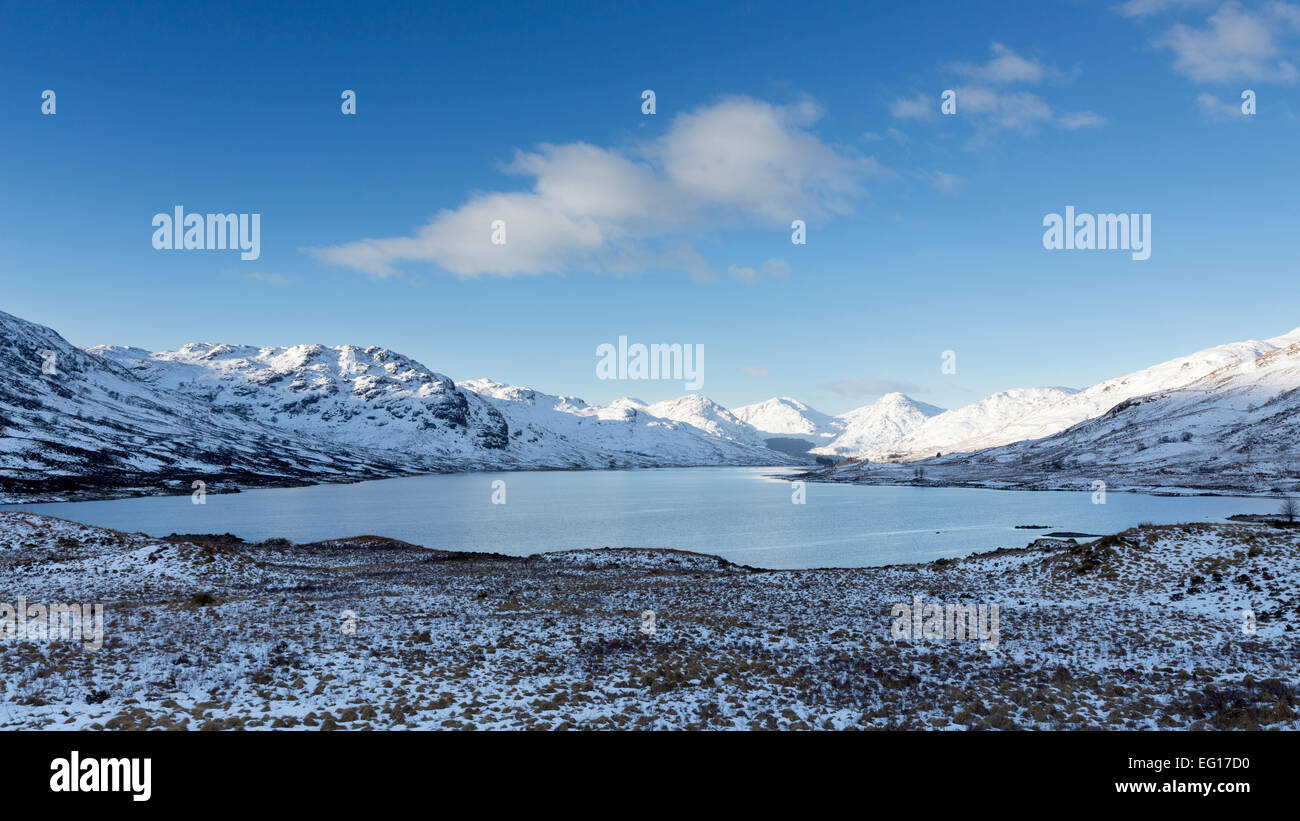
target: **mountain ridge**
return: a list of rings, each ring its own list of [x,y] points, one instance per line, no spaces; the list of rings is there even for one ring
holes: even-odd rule
[[[1097,414],[1046,436],[901,463],[872,462],[864,459],[815,472],[807,478],[869,483],[915,482],[920,470],[926,483],[1008,488],[1072,490],[1139,489],[1172,492],[1209,492],[1296,493],[1300,486],[1300,331],[1273,338],[1219,346],[1098,384],[1096,394],[1110,392],[1120,400]],[[1137,375],[1158,376],[1169,387],[1139,394],[1152,380],[1134,380]],[[1059,407],[1048,419],[1062,417]],[[1180,383],[1170,372],[1189,379]]]
[[[1219,437],[1233,453],[1290,449],[1275,431],[1289,431],[1299,386],[1291,365],[1300,350],[1300,328],[1273,338],[1222,344],[1085,387],[1009,389],[948,411],[896,392],[835,417],[783,395],[730,410],[697,392],[651,404],[626,396],[603,406],[488,379],[457,381],[396,351],[378,346],[308,344],[266,347],[196,342],[162,353],[112,344],[78,349],[52,330],[0,311],[0,494],[155,491],[161,483],[174,491],[191,478],[235,485],[332,481],[445,471],[771,465],[848,461],[809,475],[839,481],[896,479],[915,462],[935,480],[1010,486],[1062,486],[1063,470],[1081,470],[1101,458],[1141,477],[1204,474],[1166,446],[1198,442],[1184,451],[1221,467],[1232,482],[1246,482],[1242,461],[1205,447],[1203,437]],[[1290,455],[1251,473],[1290,479]],[[1260,429],[1232,425],[1224,413],[1251,419]],[[1149,454],[1139,459],[1115,449],[1118,442]],[[53,352],[54,372],[42,373],[46,352]],[[1183,415],[1196,422],[1182,430]],[[1240,405],[1245,394],[1260,401]]]
[[[382,347],[298,345],[283,348],[193,342],[167,353],[115,345],[78,349],[50,328],[0,313],[0,501],[37,501],[189,491],[194,481],[211,491],[257,486],[345,481],[448,471],[796,464],[791,456],[754,444],[713,435],[689,424],[638,411],[598,408],[577,399],[479,380],[471,390],[401,354]],[[54,351],[52,373],[43,373],[44,351]]]

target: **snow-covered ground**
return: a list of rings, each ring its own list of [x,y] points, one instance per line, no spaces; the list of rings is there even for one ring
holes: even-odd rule
[[[761,572],[708,556],[672,551],[593,549],[521,558],[429,550],[371,535],[298,546],[279,541],[250,545],[229,537],[145,538],[26,513],[0,512],[0,591],[31,602],[104,604],[104,647],[94,651],[77,642],[0,639],[0,727],[61,729],[608,728],[1056,728],[1300,729],[1294,683],[1300,675],[1295,637],[1300,621],[1300,532],[1257,524],[1148,526],[1083,544],[1046,538],[1026,547],[918,566]],[[972,639],[894,638],[896,605],[911,605],[918,595],[925,603],[998,605],[997,647],[987,651]],[[654,612],[655,632],[645,635],[646,609]]]

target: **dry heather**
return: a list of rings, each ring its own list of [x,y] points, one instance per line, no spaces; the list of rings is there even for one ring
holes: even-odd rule
[[[521,558],[440,552],[370,535],[300,546],[277,540],[250,545],[230,536],[147,538],[11,511],[0,515],[0,601],[105,603],[105,646],[95,651],[76,641],[0,640],[0,728],[123,729],[715,729],[1300,728],[1296,702],[1299,538],[1296,531],[1249,524],[1142,527],[1084,544],[1050,540],[964,559],[886,568],[761,571],[700,554],[642,550],[583,550]],[[986,652],[973,640],[894,640],[890,607],[916,595],[928,602],[998,604],[999,646]],[[641,633],[643,609],[656,612],[654,635]],[[1243,631],[1244,609],[1255,612],[1255,633]]]

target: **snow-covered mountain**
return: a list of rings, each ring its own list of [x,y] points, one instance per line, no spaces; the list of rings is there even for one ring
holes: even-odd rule
[[[678,466],[712,464],[782,464],[785,458],[764,448],[711,436],[688,424],[668,422],[645,412],[591,406],[576,397],[558,396],[481,379],[458,383],[386,348],[312,345],[261,348],[205,344],[190,344],[177,351],[152,353],[103,347],[91,350],[126,366],[148,383],[271,425],[327,440],[395,451],[437,461],[447,469]]]
[[[1033,432],[1100,405],[1107,405],[1101,413],[1054,433],[966,453],[953,452],[907,465],[856,462],[823,472],[824,478],[845,481],[896,481],[909,479],[914,466],[925,470],[926,481],[1003,487],[1090,488],[1095,480],[1111,488],[1168,488],[1297,492],[1300,487],[1300,333],[1300,329],[1276,338],[1219,346],[1102,383],[1033,412],[1009,427]],[[1108,405],[1109,397],[1120,397],[1116,404]]]
[[[937,454],[974,449],[969,443],[1003,430],[1016,421],[1025,418],[1078,393],[1070,388],[1049,387],[1049,388],[1015,389],[1000,392],[973,403],[930,417],[910,433],[866,455],[873,460],[902,460],[932,457]]]
[[[813,449],[811,453],[832,456],[854,456],[872,452],[885,448],[916,430],[930,418],[942,414],[944,409],[909,398],[902,393],[890,392],[876,401],[835,418],[842,426],[840,433],[830,442]]]
[[[923,424],[928,418],[943,413],[942,409],[895,392],[887,394],[875,402],[836,416],[825,414],[791,397],[778,397],[738,408],[732,412],[737,419],[752,426],[763,440],[771,443],[776,440],[805,442],[810,454],[839,458],[861,456],[885,449]]]
[[[187,489],[193,479],[214,485],[333,481],[426,472],[489,469],[574,468],[790,464],[791,457],[761,446],[761,439],[726,411],[708,401],[668,403],[659,412],[681,416],[686,422],[657,415],[637,402],[600,409],[579,400],[481,380],[460,384],[398,353],[377,347],[302,345],[286,348],[194,343],[175,351],[154,353],[135,348],[102,346],[82,351],[48,328],[0,312],[0,497],[46,498]]]
[[[0,496],[33,492],[73,494],[186,488],[191,480],[244,484],[325,481],[456,470],[790,464],[801,460],[763,445],[791,450],[790,439],[817,446],[810,452],[836,459],[868,457],[822,474],[830,479],[882,481],[912,472],[910,465],[886,463],[920,461],[931,480],[1019,486],[1065,486],[1105,469],[1143,482],[1218,487],[1252,486],[1250,476],[1289,487],[1300,465],[1290,457],[1300,399],[1300,329],[1273,339],[1224,344],[1076,391],[1064,388],[1011,389],[949,412],[896,393],[834,418],[786,396],[729,411],[698,393],[652,404],[625,397],[605,406],[482,379],[460,383],[388,348],[308,345],[280,348],[193,343],[170,353],[106,346],[80,351],[50,329],[0,312]]]
[[[155,491],[165,484],[187,489],[195,478],[210,484],[258,477],[262,482],[314,477],[319,481],[392,475],[426,468],[417,460],[285,433],[280,429],[153,386],[111,360],[77,349],[51,329],[0,312],[0,495],[26,493],[71,494],[145,487]]]
[[[461,383],[462,388],[488,402],[505,418],[511,431],[507,451],[532,465],[551,466],[625,467],[629,466],[766,465],[791,464],[791,458],[752,443],[723,436],[706,429],[703,415],[695,423],[661,416],[636,400],[622,399],[603,407],[589,405],[580,399],[546,394],[530,389],[479,379]],[[723,409],[702,397],[701,410],[711,406],[721,412],[719,419],[731,416]],[[690,403],[682,403],[678,409],[685,416]]]
[[[700,394],[688,394],[678,398],[649,405],[645,409],[652,415],[688,424],[713,436],[757,446],[764,446],[764,437],[752,426],[709,398]]]
[[[934,449],[943,452],[966,452],[1049,436],[1086,420],[1096,418],[1129,399],[1185,386],[1226,365],[1252,361],[1259,356],[1300,341],[1300,328],[1290,333],[1270,340],[1228,343],[1164,362],[1132,373],[1102,382],[1048,404],[1040,406],[998,428]],[[928,455],[928,446],[919,455]]]
[[[732,411],[735,417],[753,427],[765,438],[794,438],[807,440],[811,446],[828,443],[843,432],[843,424],[836,417],[820,412],[797,400],[789,397],[777,397],[758,403],[737,408]]]
[[[378,347],[302,345],[286,348],[191,343],[176,351],[152,353],[134,348],[98,346],[88,351],[121,365],[152,386],[180,394],[236,416],[329,441],[415,454],[442,460],[470,460],[468,467],[493,465],[492,452],[507,448],[508,424],[494,407],[462,392],[449,377],[431,371],[403,355]]]
[[[1255,475],[1267,481],[1291,484],[1300,479],[1300,341],[1252,359],[1225,365],[1185,386],[1126,400],[1102,416],[1045,439],[1022,442],[978,454],[980,462],[999,465],[1016,464],[1036,472],[1085,471],[1103,479],[1113,474],[1146,476],[1152,482],[1163,476],[1191,476],[1212,486],[1226,476]]]

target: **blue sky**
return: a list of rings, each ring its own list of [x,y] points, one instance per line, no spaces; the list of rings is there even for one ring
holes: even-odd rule
[[[729,407],[789,394],[828,412],[845,412],[893,388],[947,408],[1011,387],[1088,384],[1220,342],[1277,335],[1300,325],[1294,306],[1300,4],[1139,0],[1133,3],[646,4],[606,7],[596,4],[237,4],[116,8],[56,4],[5,4],[0,47],[0,309],[54,327],[77,345],[112,343],[168,350],[190,341],[385,345],[459,380],[482,376],[601,402],[626,394],[653,401],[683,394],[682,383],[598,381],[595,347],[618,340],[699,344],[706,348],[704,393]],[[1042,218],[1070,204],[1082,212],[1151,213],[1152,258],[1138,262],[1123,252],[1044,250]],[[179,204],[191,212],[261,213],[261,258],[243,262],[236,251],[155,251],[151,218]],[[507,249],[491,247],[486,217],[495,208],[509,211]],[[791,245],[791,218],[807,220],[808,244]],[[940,92],[958,90],[957,114],[939,114]],[[1256,91],[1257,114],[1239,114],[1241,90]],[[357,115],[340,113],[342,89],[357,91]],[[957,352],[957,374],[940,373],[942,351]],[[56,114],[41,114],[42,90],[56,91]],[[642,115],[642,90],[656,91],[656,114]]]

